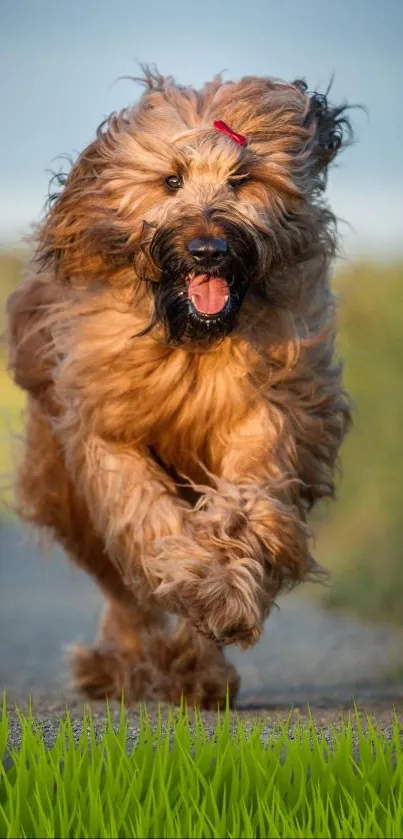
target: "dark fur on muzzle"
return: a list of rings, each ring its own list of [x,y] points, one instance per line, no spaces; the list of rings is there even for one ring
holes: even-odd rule
[[[252,228],[236,223],[216,214],[210,213],[208,223],[199,223],[191,218],[178,220],[175,224],[163,226],[155,232],[150,245],[150,257],[160,272],[159,281],[150,283],[155,302],[155,321],[163,323],[169,343],[182,343],[186,341],[207,341],[221,339],[231,332],[236,325],[238,314],[246,294],[257,275],[260,259],[259,247]],[[186,278],[201,273],[213,277],[222,277],[227,281],[229,288],[229,298],[222,310],[215,315],[204,315],[196,310],[188,296]],[[206,231],[225,240],[229,247],[218,263],[201,265],[192,256],[188,249],[188,243],[195,237],[206,235]]]

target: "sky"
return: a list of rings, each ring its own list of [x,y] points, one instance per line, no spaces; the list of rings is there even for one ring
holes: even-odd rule
[[[393,256],[403,252],[403,0],[205,0],[46,0],[0,0],[0,243],[16,243],[41,216],[48,191],[49,170],[57,168],[60,154],[77,155],[92,139],[99,123],[112,111],[136,101],[142,89],[121,75],[139,75],[139,63],[154,63],[162,73],[173,75],[179,83],[198,87],[220,70],[228,80],[251,74],[280,77],[287,80],[304,77],[310,88],[324,90],[333,74],[332,100],[337,103],[345,100],[365,105],[368,113],[352,112],[357,143],[342,154],[329,179],[329,199],[342,222],[340,227],[346,254]]]

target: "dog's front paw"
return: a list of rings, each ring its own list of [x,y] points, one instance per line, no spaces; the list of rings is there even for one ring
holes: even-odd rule
[[[186,616],[197,630],[220,645],[237,644],[245,649],[255,643],[261,635],[264,619],[268,612],[267,598],[262,588],[262,568],[256,561],[244,558],[229,562],[220,556],[209,556],[201,551],[201,556],[190,559],[189,554],[185,562],[177,556],[173,545],[170,558],[166,557],[163,564],[164,572],[161,581],[154,594],[157,599],[164,604],[167,609]]]

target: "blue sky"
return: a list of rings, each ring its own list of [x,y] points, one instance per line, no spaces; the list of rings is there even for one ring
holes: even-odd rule
[[[325,87],[334,72],[333,99],[362,103],[369,110],[369,118],[357,111],[353,116],[358,142],[342,156],[330,179],[329,194],[336,212],[353,226],[342,227],[347,254],[373,252],[388,255],[403,250],[403,0],[205,0],[77,0],[0,0],[0,110],[2,126],[0,136],[0,241],[15,242],[40,215],[47,194],[48,170],[57,165],[57,155],[80,151],[94,136],[95,128],[109,112],[136,100],[141,90],[130,82],[116,80],[123,74],[138,74],[137,62],[156,63],[161,72],[174,75],[181,83],[198,86],[217,72],[225,69],[227,78],[237,78],[245,74],[273,75],[288,79],[305,76],[311,89]]]

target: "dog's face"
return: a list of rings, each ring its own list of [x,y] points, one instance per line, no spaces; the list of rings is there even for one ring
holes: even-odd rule
[[[313,259],[327,259],[334,249],[333,217],[323,198],[327,168],[342,144],[344,130],[351,131],[343,107],[332,108],[324,95],[308,94],[304,81],[291,84],[263,78],[247,78],[237,83],[212,82],[199,92],[176,86],[172,80],[148,73],[146,90],[137,106],[112,116],[98,132],[97,140],[81,155],[52,206],[41,232],[40,251],[46,260],[55,260],[68,281],[81,276],[116,284],[139,281],[153,303],[152,323],[163,323],[168,342],[210,341],[227,335],[241,321],[243,302],[248,295],[271,305],[289,305],[299,278],[298,267]]]

